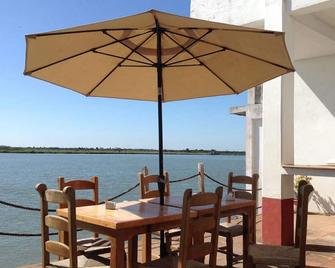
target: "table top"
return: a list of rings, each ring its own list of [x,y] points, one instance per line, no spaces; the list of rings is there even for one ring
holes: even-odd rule
[[[233,200],[229,201],[224,199],[224,196],[221,203],[221,211],[227,212],[226,211],[234,210],[247,207],[254,207],[257,203],[253,200],[240,199],[236,198]],[[164,201],[164,205],[169,207],[182,208],[183,204],[183,197],[181,196],[165,196]],[[192,210],[196,211],[199,213],[203,212],[211,208],[208,206],[202,206],[200,207],[192,207]],[[141,199],[142,202],[145,202],[155,204],[159,204],[159,198],[149,198],[147,199]]]
[[[163,206],[153,203],[137,201],[127,201],[123,202],[117,203],[116,210],[109,210],[105,208],[105,204],[91,206],[77,207],[76,210],[76,217],[77,221],[80,221],[109,228],[114,229],[121,229],[137,227],[145,225],[155,224],[181,220],[182,216],[182,212],[181,208],[169,206]],[[57,214],[60,216],[67,217],[67,208],[63,209],[57,209]],[[193,211],[190,216],[196,217],[197,213]]]

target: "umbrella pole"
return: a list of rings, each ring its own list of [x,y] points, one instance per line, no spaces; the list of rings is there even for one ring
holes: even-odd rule
[[[160,195],[160,205],[164,205],[164,197],[165,185],[164,180],[163,151],[163,135],[162,112],[162,95],[163,85],[162,68],[163,68],[161,56],[162,55],[161,40],[162,29],[158,26],[158,21],[156,21],[157,49],[157,77],[158,99],[158,121],[159,155],[159,172],[158,187]],[[166,256],[166,249],[164,241],[164,230],[160,230],[160,253],[161,257]]]

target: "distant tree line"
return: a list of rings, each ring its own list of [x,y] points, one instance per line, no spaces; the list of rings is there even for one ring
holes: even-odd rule
[[[106,148],[102,147],[70,147],[66,148],[58,147],[15,147],[3,145],[0,145],[0,153],[51,153],[74,154],[155,154],[159,151],[155,149],[131,148],[127,148],[111,147]],[[217,150],[213,149],[209,150],[203,149],[192,149],[186,148],[184,149],[165,149],[164,152],[166,154],[198,154],[221,155],[245,155],[244,151]]]

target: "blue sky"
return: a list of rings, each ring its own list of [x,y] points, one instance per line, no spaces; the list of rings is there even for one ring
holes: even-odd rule
[[[42,32],[126,16],[152,9],[156,9],[186,16],[190,15],[190,2],[186,0],[98,0],[94,1],[82,0],[60,1],[31,0],[26,1],[15,1],[5,0],[0,3],[0,58],[0,122],[1,126],[0,145],[24,146],[95,147],[151,148],[157,148],[157,103],[150,102],[95,98],[88,98],[63,88],[23,75],[25,55],[25,34]],[[207,98],[167,103],[163,105],[164,121],[164,147],[168,149],[198,148],[211,149],[244,150],[245,121],[243,117],[229,115],[229,107],[246,104],[246,93],[239,95]]]

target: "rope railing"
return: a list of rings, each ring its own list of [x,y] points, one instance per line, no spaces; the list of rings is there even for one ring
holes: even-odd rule
[[[32,211],[40,211],[40,208],[37,208],[25,206],[13,203],[0,200],[0,204],[6,206],[25,210]],[[24,237],[37,237],[41,236],[41,233],[18,233],[4,232],[0,232],[0,236]],[[136,183],[135,185],[124,191],[106,200],[111,201],[112,201],[132,191],[138,187],[139,187],[140,183]],[[171,179],[170,183],[175,183],[187,181],[192,179],[200,175],[201,175],[199,171],[198,173],[188,177],[172,180]],[[205,173],[203,173],[203,176],[216,183],[228,189],[228,185],[221,182]],[[233,190],[244,191],[250,191],[252,190],[233,187],[232,188]],[[49,209],[48,212],[56,212],[56,209]],[[59,234],[56,232],[52,233],[49,233],[50,236]],[[105,201],[98,203],[101,204],[105,203]],[[262,190],[261,188],[256,190],[258,191]],[[80,229],[76,230],[79,231],[83,231]],[[262,207],[260,207],[255,208],[258,209]]]
[[[0,232],[0,235],[3,236],[21,237],[40,237],[41,235],[41,233],[16,233],[4,232]],[[58,232],[53,232],[55,233],[49,233],[49,237],[50,236],[58,235]],[[79,229],[78,231],[80,231]]]
[[[195,174],[191,176],[184,178],[173,180],[170,181],[170,183],[176,183],[186,181],[194,178],[198,176],[200,173],[196,173],[198,174]]]
[[[210,180],[226,188],[230,187],[228,186],[228,185],[221,182],[215,179],[208,175],[209,174],[204,173],[204,176],[208,178]],[[231,187],[233,190],[240,191],[250,192],[253,190],[251,189],[246,189],[234,187]],[[257,191],[261,191],[262,189],[263,188],[258,188]]]
[[[31,211],[40,211],[40,208],[30,207],[17,204],[0,200],[0,204],[4,205],[5,206],[16,208]],[[37,237],[41,236],[41,233],[18,233],[4,232],[0,232],[0,236],[24,237]],[[106,200],[111,201],[112,201],[132,191],[138,187],[139,187],[140,183],[137,183],[128,189],[122,192],[117,195]],[[184,178],[169,181],[171,182],[169,183],[176,183],[189,180],[198,176],[198,172],[197,174]],[[56,212],[56,209],[49,209],[48,212]],[[56,232],[54,233],[49,233],[50,237],[51,236],[59,234]],[[98,203],[101,204],[105,203],[105,201]],[[81,231],[81,228],[80,230],[77,231]]]
[[[25,210],[34,211],[40,211],[40,208],[36,208],[30,207],[25,206],[12,203],[1,200],[0,199],[0,204],[11,207]],[[48,211],[50,212],[54,212],[57,210],[53,209],[49,209]]]

